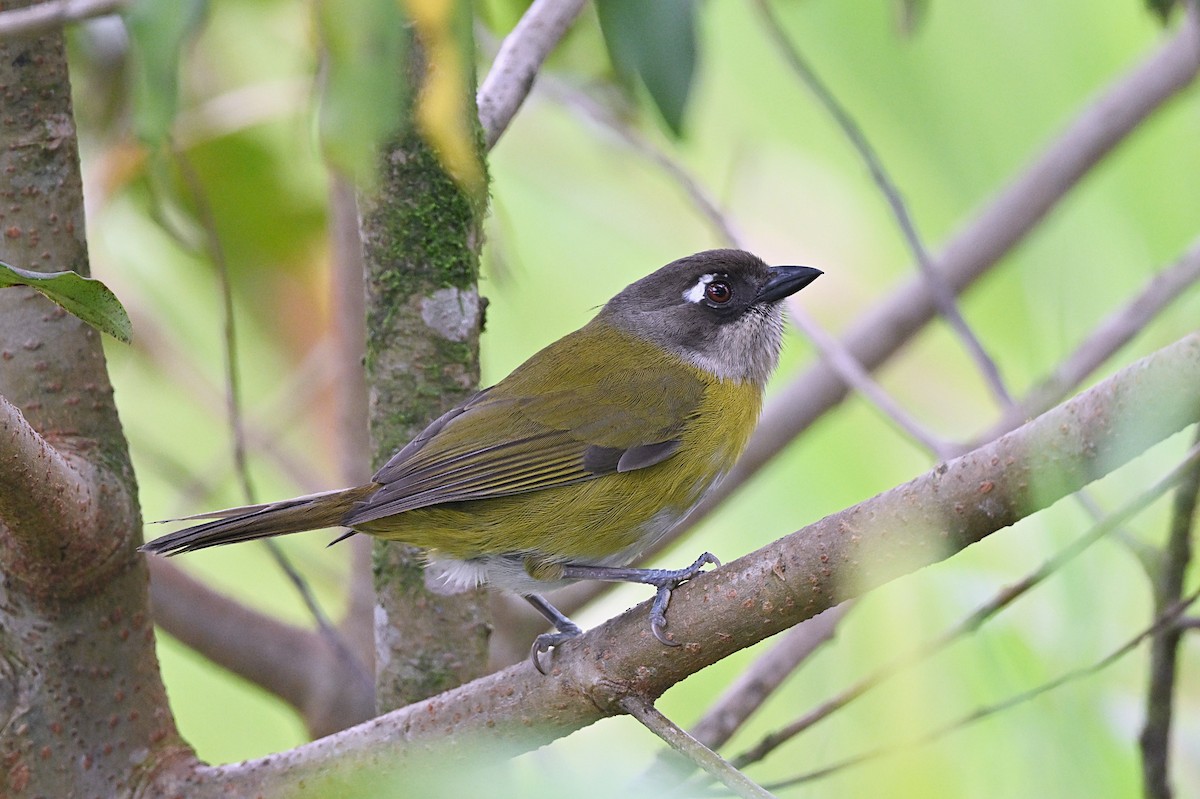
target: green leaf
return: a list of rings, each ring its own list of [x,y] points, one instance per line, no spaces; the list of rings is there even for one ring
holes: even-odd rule
[[[408,89],[406,63],[408,21],[395,0],[360,0],[348,3],[343,0],[318,0],[316,17],[323,48],[322,80],[319,115],[319,130],[323,151],[330,162],[349,175],[362,179],[373,172],[375,152],[384,141],[402,131]]]
[[[199,29],[207,7],[207,0],[133,0],[124,16],[131,41],[131,59],[133,67],[134,130],[143,141],[156,145],[162,142],[169,133],[177,111],[179,62],[184,45]]]
[[[696,2],[690,0],[599,0],[596,5],[601,27],[613,65],[622,76],[636,75],[640,79],[671,131],[678,136],[682,134],[684,114],[694,75],[697,57],[696,26]]]
[[[41,273],[24,270],[0,262],[0,288],[21,285],[31,287],[93,327],[127,344],[131,342],[132,330],[128,315],[117,297],[100,281],[82,276],[72,271]]]

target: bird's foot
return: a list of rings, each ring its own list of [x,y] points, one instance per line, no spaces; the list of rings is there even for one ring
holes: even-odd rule
[[[530,594],[525,596],[526,600],[554,625],[556,632],[541,634],[535,639],[530,652],[530,660],[539,673],[546,675],[547,671],[541,656],[561,644],[582,634],[582,629],[554,607],[541,596],[537,594]]]
[[[667,623],[666,614],[672,591],[681,584],[703,572],[704,565],[720,566],[720,560],[710,553],[706,552],[691,565],[682,569],[672,570],[647,570],[647,584],[656,586],[657,590],[650,612],[651,630],[657,640],[668,646],[678,646],[679,642],[672,640],[666,632]]]

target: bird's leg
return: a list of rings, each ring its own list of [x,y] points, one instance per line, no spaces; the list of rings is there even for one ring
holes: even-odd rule
[[[680,569],[647,569],[627,567],[607,567],[566,564],[562,568],[562,577],[569,579],[590,579],[608,581],[625,581],[652,585],[658,589],[650,611],[651,629],[656,638],[665,645],[678,647],[679,643],[668,638],[665,629],[667,625],[666,613],[672,590],[702,572],[704,566],[710,564],[719,566],[720,562],[712,553],[705,552],[690,566]]]
[[[523,597],[542,615],[553,624],[557,632],[541,634],[535,640],[532,646],[530,656],[535,668],[544,675],[546,671],[541,661],[540,656],[551,648],[582,634],[582,629],[563,614],[539,594],[528,594]]]

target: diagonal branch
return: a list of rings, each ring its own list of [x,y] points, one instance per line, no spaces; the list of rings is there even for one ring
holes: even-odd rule
[[[1009,431],[1026,419],[1043,412],[1064,398],[1076,386],[1144,328],[1148,322],[1200,280],[1200,238],[1191,245],[1176,263],[1156,274],[1133,300],[1109,316],[1049,375],[1033,388],[1016,404],[1006,409],[999,421],[979,438],[979,443],[991,440]]]
[[[748,799],[772,799],[773,795],[752,781],[744,774],[732,766],[718,754],[682,729],[658,710],[651,701],[636,695],[628,695],[620,700],[619,704],[622,710],[635,718],[669,745],[675,751],[702,769],[738,796]]]
[[[505,39],[477,95],[480,124],[484,131],[485,149],[490,150],[506,129],[529,93],[537,76],[538,69],[584,7],[584,0],[534,0],[514,29]]]
[[[986,621],[1052,575],[1093,544],[1119,529],[1165,494],[1200,464],[1199,444],[1170,472],[1115,513],[1107,517],[1018,582],[1006,587],[961,621],[935,638],[923,643],[876,669],[836,695],[831,697],[794,721],[764,737],[759,743],[736,758],[734,762],[739,768],[764,758],[774,750],[906,669],[944,650],[964,636],[979,630]]]
[[[89,18],[116,13],[124,9],[128,0],[52,0],[33,6],[0,12],[0,38],[14,36],[39,34],[68,23],[81,21]]]
[[[996,365],[963,317],[957,306],[955,295],[935,269],[930,255],[919,235],[898,188],[891,179],[874,149],[853,119],[786,35],[768,0],[758,0],[756,4],[770,34],[791,68],[809,88],[830,115],[862,159],[876,184],[884,196],[932,295],[939,312],[959,337],[1002,406],[1010,406],[1012,401]]]
[[[1049,681],[996,703],[981,707],[955,720],[943,724],[910,739],[883,745],[844,759],[823,768],[773,783],[771,787],[777,789],[814,781],[880,757],[914,749],[933,742],[984,719],[1037,698],[1073,681],[1101,672],[1131,652],[1145,640],[1160,635],[1176,625],[1179,618],[1200,596],[1199,590],[1174,603],[1156,616],[1152,624],[1097,661],[1068,671]]]
[[[1028,234],[1091,169],[1154,112],[1192,82],[1200,69],[1200,15],[1188,14],[1177,32],[1146,60],[1116,82],[1082,111],[1030,166],[976,215],[945,247],[936,262],[937,271],[957,294],[964,291]],[[738,465],[684,525],[695,525],[784,448],[793,439],[847,395],[847,385],[829,365],[818,362],[775,396]],[[860,317],[844,338],[845,347],[870,371],[890,358],[935,317],[936,308],[925,281],[919,277],[888,293],[884,301]]]
[[[0,394],[0,529],[7,529],[9,537],[0,553],[5,562],[24,549],[59,551],[60,543],[52,537],[45,535],[45,531],[65,527],[84,529],[91,523],[95,504],[92,497],[93,481],[82,470],[91,470],[87,462],[66,457],[32,427],[17,407]]]
[[[435,756],[439,763],[484,741],[497,758],[527,751],[620,711],[619,700],[631,694],[652,698],[697,671],[843,601],[952,554],[1080,489],[1200,418],[1200,332],[1155,353],[1002,438],[878,496],[833,515],[679,587],[671,604],[671,624],[682,646],[665,648],[649,634],[645,603],[555,650],[552,675],[544,678],[526,662],[392,712],[332,736],[265,759],[220,767],[195,766],[161,775],[157,789],[197,797],[224,795],[231,790],[269,793],[284,785],[305,784],[314,796],[363,771],[397,774]]]

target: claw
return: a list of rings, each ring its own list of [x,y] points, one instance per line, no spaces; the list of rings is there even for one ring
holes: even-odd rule
[[[666,586],[660,586],[658,590],[650,611],[651,630],[657,640],[668,646],[680,646],[679,642],[672,640],[665,631],[667,625],[666,612],[669,602],[672,589]]]
[[[582,630],[577,628],[573,631],[564,631],[541,634],[534,641],[530,653],[530,660],[539,673],[546,676],[548,672],[542,660],[542,655],[547,653],[553,648],[581,634]]]

